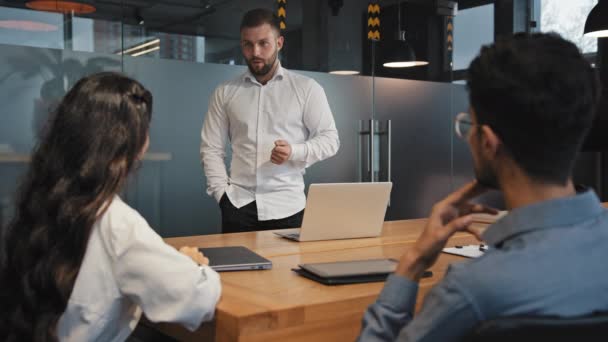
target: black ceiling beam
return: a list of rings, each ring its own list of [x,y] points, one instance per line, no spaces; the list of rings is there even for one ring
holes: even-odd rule
[[[511,35],[516,32],[530,32],[530,24],[531,20],[530,13],[530,0],[501,0],[495,2],[494,15],[495,36],[495,40],[501,36],[507,35]]]
[[[497,1],[495,0],[458,0],[458,9],[461,10],[477,7],[495,3]]]

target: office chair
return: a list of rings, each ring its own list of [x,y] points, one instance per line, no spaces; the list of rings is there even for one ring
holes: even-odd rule
[[[489,341],[493,342],[512,341],[543,341],[545,340],[553,342],[568,341],[607,341],[608,337],[608,312],[598,312],[587,316],[567,317],[568,318],[553,316],[519,316],[499,318],[483,322],[476,327],[463,341],[472,342]]]

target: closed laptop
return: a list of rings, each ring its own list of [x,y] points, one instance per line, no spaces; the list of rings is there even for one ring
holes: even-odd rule
[[[216,271],[235,271],[272,269],[272,262],[243,246],[227,246],[225,247],[199,248],[199,249],[209,260],[209,266]]]

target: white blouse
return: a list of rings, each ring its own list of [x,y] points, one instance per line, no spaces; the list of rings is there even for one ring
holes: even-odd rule
[[[152,230],[143,217],[116,196],[107,210],[94,225],[83,261],[66,309],[58,322],[57,333],[60,341],[124,341],[136,327],[142,312],[153,322],[175,322],[183,325],[190,330],[195,330],[202,322],[211,320],[221,293],[220,275],[207,266],[199,267],[192,260],[164,242],[161,237]]]

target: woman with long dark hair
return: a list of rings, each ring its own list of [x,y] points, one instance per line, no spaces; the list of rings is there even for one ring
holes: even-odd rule
[[[194,248],[181,248],[180,252],[165,244],[140,215],[121,200],[117,194],[147,149],[149,141],[148,133],[152,109],[152,96],[142,85],[131,79],[116,73],[98,73],[80,80],[65,96],[54,115],[44,136],[33,153],[31,165],[18,194],[15,217],[2,233],[0,245],[0,341],[123,341],[131,334],[143,311],[151,321],[179,322],[193,331],[201,322],[212,318],[221,290],[218,274],[205,265],[209,261]]]

